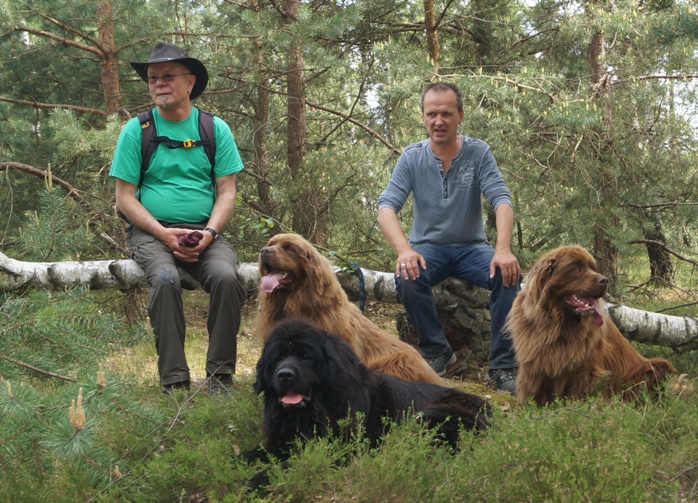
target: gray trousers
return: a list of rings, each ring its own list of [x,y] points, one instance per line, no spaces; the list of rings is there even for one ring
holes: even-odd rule
[[[132,257],[144,271],[150,288],[147,308],[154,334],[158,358],[158,368],[161,385],[170,384],[189,380],[190,376],[184,350],[186,328],[179,272],[178,268],[183,269],[201,284],[203,288],[210,296],[207,326],[209,341],[206,364],[207,375],[218,374],[235,374],[237,335],[241,321],[241,309],[248,295],[236,273],[237,256],[232,246],[219,236],[201,254],[198,262],[190,263],[177,260],[168,247],[147,233],[130,224],[128,230],[128,242]],[[191,227],[179,223],[177,227]]]

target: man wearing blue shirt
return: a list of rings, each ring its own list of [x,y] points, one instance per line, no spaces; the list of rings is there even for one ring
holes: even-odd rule
[[[425,359],[440,376],[457,360],[447,340],[434,303],[431,287],[449,277],[456,277],[490,290],[491,333],[488,378],[499,391],[514,393],[517,364],[511,341],[502,332],[507,315],[520,286],[521,269],[510,248],[514,218],[510,193],[489,147],[485,142],[458,134],[458,127],[464,118],[463,99],[459,88],[451,83],[437,82],[425,86],[421,98],[421,109],[429,138],[405,148],[396,165],[389,183],[379,199],[378,223],[386,238],[398,255],[395,267],[395,278],[398,295],[418,335],[418,345]],[[494,247],[487,241],[484,229],[481,200],[483,196],[494,209],[496,216],[497,241]],[[397,215],[411,193],[413,200],[413,220],[409,242],[403,232]]]
[[[237,257],[233,247],[219,236],[233,214],[236,198],[236,173],[244,168],[228,124],[217,117],[212,117],[216,148],[213,166],[202,146],[191,146],[186,140],[200,142],[199,111],[190,102],[203,92],[208,82],[208,73],[203,64],[178,47],[165,43],[157,43],[148,62],[132,62],[132,66],[148,85],[151,98],[157,107],[151,112],[157,136],[175,141],[157,145],[145,173],[141,172],[142,153],[141,148],[142,127],[137,117],[128,121],[121,132],[114,154],[110,176],[116,178],[116,205],[128,221],[128,242],[132,257],[144,271],[150,288],[147,308],[155,337],[161,386],[165,392],[178,388],[190,389],[190,374],[184,350],[186,328],[178,268],[182,268],[198,281],[210,296],[207,327],[209,335],[206,370],[210,394],[232,390],[236,359],[236,338],[241,320],[241,308],[248,296],[236,272]],[[185,239],[200,230],[193,240]]]

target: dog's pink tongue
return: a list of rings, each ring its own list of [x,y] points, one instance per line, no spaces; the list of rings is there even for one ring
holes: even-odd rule
[[[290,391],[286,393],[286,395],[282,397],[281,401],[286,404],[293,405],[300,403],[303,399],[303,395],[293,392],[294,391]]]
[[[265,293],[272,293],[280,284],[281,273],[271,273],[261,278],[260,287]]]
[[[594,302],[594,318],[595,324],[597,327],[601,327],[604,323],[602,314],[598,302]]]

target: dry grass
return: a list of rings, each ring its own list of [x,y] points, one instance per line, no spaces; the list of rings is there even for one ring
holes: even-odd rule
[[[106,363],[108,369],[121,373],[128,374],[142,384],[155,386],[159,385],[157,369],[157,355],[145,309],[145,298],[142,298],[139,308],[141,319],[146,320],[145,328],[146,332],[140,341],[134,345],[122,347],[118,353],[112,354]],[[206,329],[206,321],[208,309],[208,295],[201,290],[184,291],[185,318],[187,322],[187,333],[185,345],[185,351],[192,379],[195,383],[205,379],[205,367],[208,336]],[[251,325],[254,316],[252,300],[244,305],[242,323],[238,337],[238,350],[236,372],[237,376],[254,376],[256,363],[261,353],[261,342],[252,334]]]
[[[208,295],[200,290],[184,291],[185,318],[187,322],[187,336],[185,350],[194,386],[205,380],[205,363],[208,338],[206,327],[206,320],[208,309]],[[107,366],[110,370],[128,374],[142,384],[157,387],[159,383],[157,372],[157,356],[150,331],[150,327],[146,324],[147,332],[138,344],[123,348],[118,354],[113,354],[107,361]],[[252,332],[252,324],[256,311],[256,303],[253,297],[244,305],[242,322],[238,337],[238,347],[236,367],[236,376],[244,378],[254,378],[256,364],[261,352],[261,342]],[[487,368],[472,367],[462,376],[446,380],[447,382],[468,392],[478,394],[489,399],[506,410],[516,402],[509,394],[494,393],[486,384],[484,378]],[[395,314],[403,310],[399,304],[375,302],[366,302],[365,315],[380,327],[391,335],[398,336]],[[147,320],[144,298],[140,308],[142,319]]]

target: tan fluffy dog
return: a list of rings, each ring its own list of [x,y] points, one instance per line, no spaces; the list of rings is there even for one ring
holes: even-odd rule
[[[601,298],[607,292],[608,280],[596,271],[596,262],[587,250],[578,246],[564,246],[542,256],[527,275],[524,287],[518,295],[508,316],[506,329],[512,339],[520,366],[517,378],[517,396],[520,403],[532,396],[538,405],[544,405],[556,398],[584,398],[599,388],[606,396],[620,392],[635,398],[640,388],[651,389],[674,371],[673,364],[662,358],[648,359],[639,354],[625,338],[605,312]]]
[[[261,249],[259,257],[260,287],[258,295],[259,310],[254,323],[254,333],[265,339],[279,321],[292,318],[308,320],[327,332],[335,333],[352,346],[365,366],[405,380],[443,384],[443,380],[434,372],[415,348],[383,331],[364,316],[355,304],[351,303],[335,276],[330,263],[303,237],[293,234],[280,234],[271,238],[265,247]]]

